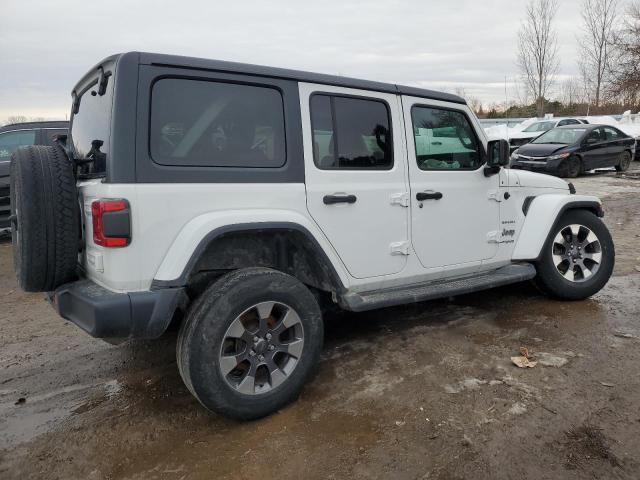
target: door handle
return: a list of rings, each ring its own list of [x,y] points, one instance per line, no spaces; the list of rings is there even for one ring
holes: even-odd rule
[[[433,199],[434,200],[438,200],[442,198],[443,196],[444,195],[440,192],[418,192],[416,195],[416,200],[421,201]]]
[[[433,145],[442,145],[442,142],[438,141],[435,141],[430,143]]]
[[[325,205],[329,205],[341,203],[345,203],[352,204],[356,202],[357,198],[354,194],[340,195],[333,195],[327,195],[323,197],[323,202]]]

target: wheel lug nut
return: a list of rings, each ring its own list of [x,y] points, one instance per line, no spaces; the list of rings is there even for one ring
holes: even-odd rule
[[[254,342],[258,342],[259,340],[260,339],[256,336],[254,336],[253,339]]]
[[[273,337],[272,336],[271,333],[267,333],[266,335],[266,339],[269,340]]]
[[[250,350],[249,355],[251,356],[255,356],[256,354],[257,353],[253,350]]]
[[[270,351],[273,351],[275,349],[274,345],[270,345],[269,348]]]
[[[264,361],[264,356],[262,355],[261,354],[258,358],[260,362]]]

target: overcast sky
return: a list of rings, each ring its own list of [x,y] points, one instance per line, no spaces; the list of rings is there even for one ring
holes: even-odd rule
[[[308,70],[452,91],[460,87],[485,103],[504,102],[506,75],[508,96],[514,98],[516,74],[515,57],[517,32],[527,0],[422,0],[418,1],[372,0],[268,1],[242,0],[233,1],[201,0],[2,0],[2,26],[0,30],[0,124],[10,115],[40,116],[50,118],[65,118],[70,109],[70,91],[77,80],[98,61],[113,53],[134,50],[188,55]],[[562,75],[576,74],[576,36],[580,30],[579,0],[561,0],[556,22],[559,40]]]

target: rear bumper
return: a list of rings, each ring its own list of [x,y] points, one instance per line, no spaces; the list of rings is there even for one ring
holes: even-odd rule
[[[169,325],[176,310],[186,303],[187,298],[183,288],[169,288],[140,292],[123,293],[113,292],[89,280],[84,279],[63,285],[48,294],[50,301],[61,317],[74,323],[92,336],[98,338],[124,339],[129,338],[156,338],[162,335]]]

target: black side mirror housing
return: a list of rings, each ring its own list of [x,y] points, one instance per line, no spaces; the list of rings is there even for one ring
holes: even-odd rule
[[[498,140],[493,140],[488,142],[487,149],[487,163],[484,172],[486,176],[490,176],[499,172],[500,167],[509,165],[510,155],[510,146],[507,140],[502,139]]]

